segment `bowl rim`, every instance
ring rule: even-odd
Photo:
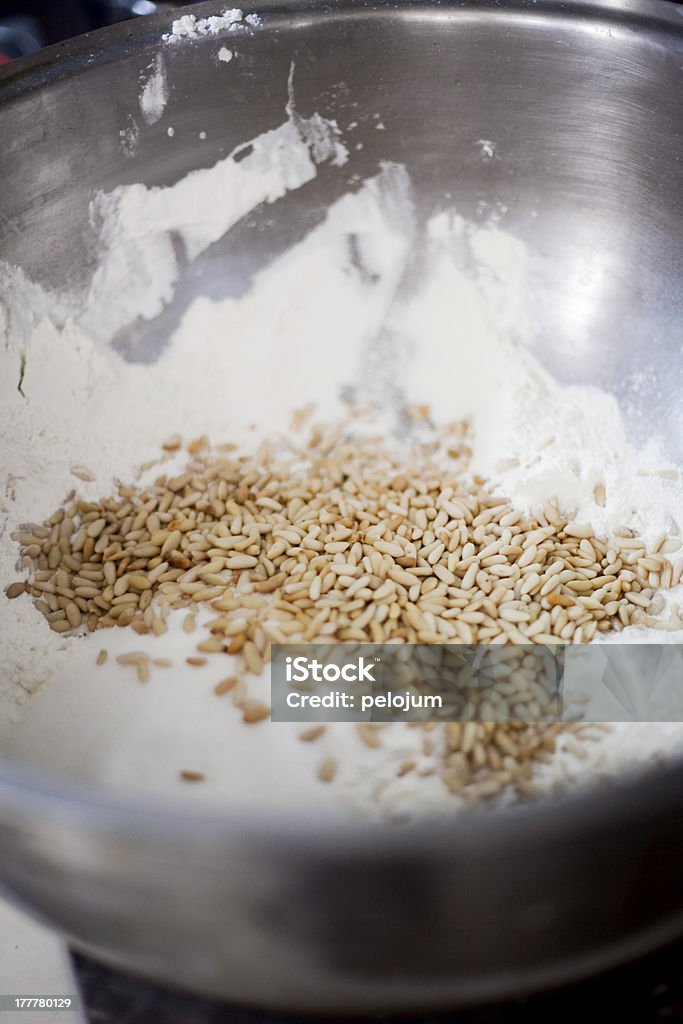
[[[616,824],[679,811],[683,821],[683,758],[665,767],[616,780],[608,789],[591,789],[486,813],[454,813],[453,819],[429,819],[390,829],[376,823],[348,818],[317,819],[304,811],[268,810],[267,814],[226,806],[187,810],[147,798],[135,801],[81,784],[61,782],[18,767],[0,756],[0,819],[24,822],[51,820],[68,829],[82,825],[103,835],[126,834],[139,839],[175,836],[192,821],[192,840],[200,844],[261,835],[270,843],[298,850],[303,843],[334,852],[378,850],[384,855],[402,856],[438,842],[474,850],[494,841],[508,843],[540,842],[544,836],[576,835],[586,831],[606,831]],[[265,22],[255,31],[267,31],[272,18],[295,24],[300,16],[308,22],[381,17],[430,19],[486,16],[503,20],[566,18],[642,28],[683,39],[683,7],[665,0],[507,0],[503,6],[496,0],[340,0],[259,0],[256,9]],[[0,68],[0,105],[30,93],[116,59],[139,47],[159,44],[178,16],[177,9],[123,22],[58,43]],[[206,17],[224,12],[226,0],[209,0],[182,8],[182,14]]]
[[[469,15],[479,19],[483,13],[489,18],[505,21],[528,17],[537,20],[555,18],[595,22],[604,21],[633,28],[643,27],[668,35],[683,36],[683,6],[675,0],[505,0],[504,5],[498,0],[288,0],[257,0],[258,15],[263,17],[263,24],[256,27],[254,31],[267,31],[273,18],[295,23],[300,16],[307,23],[316,20],[368,19],[379,16],[419,19],[464,17]],[[160,45],[162,35],[170,30],[181,9],[184,16],[210,17],[223,13],[226,8],[225,0],[204,0],[179,9],[161,12],[97,29],[52,45],[0,67],[0,104],[54,81],[116,59],[121,51],[127,51],[142,44]],[[178,45],[199,45],[208,38],[219,39],[220,35],[187,41]]]

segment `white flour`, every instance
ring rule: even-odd
[[[171,32],[162,37],[165,43],[177,43],[182,40],[200,38],[198,37],[216,35],[226,31],[234,31],[244,27],[244,21],[253,27],[261,22],[257,15],[251,14],[244,18],[243,11],[236,8],[225,10],[222,15],[205,18],[198,18],[194,15],[184,15],[174,21]]]
[[[169,96],[169,90],[163,56],[158,54],[150,66],[149,73],[144,79],[142,88],[139,98],[140,109],[145,122],[150,125],[160,120],[167,104]]]
[[[454,214],[436,216],[428,226],[431,254],[426,271],[427,282],[415,298],[398,305],[392,329],[406,337],[405,347],[413,346],[405,368],[417,393],[427,395],[436,417],[446,420],[455,408],[476,418],[474,462],[480,472],[499,482],[501,491],[526,509],[556,496],[562,507],[604,534],[622,523],[634,527],[649,541],[664,532],[679,536],[683,523],[682,482],[677,468],[661,455],[656,437],[645,450],[635,451],[629,443],[617,400],[596,387],[560,387],[520,344],[533,330],[526,302],[526,256],[523,245],[498,228],[473,227]],[[462,272],[463,263],[443,255],[447,252],[469,252],[478,272],[476,282]],[[605,486],[606,506],[595,504],[595,486]]]
[[[17,579],[16,550],[9,531],[50,515],[73,486],[86,498],[108,493],[115,479],[132,480],[140,464],[158,455],[162,440],[175,432],[250,445],[259,437],[286,430],[292,410],[314,400],[326,420],[343,413],[343,389],[384,403],[389,417],[400,399],[429,404],[435,420],[472,417],[475,469],[488,474],[524,508],[552,497],[600,531],[625,522],[648,535],[678,532],[682,506],[680,482],[653,443],[644,453],[629,449],[617,405],[608,395],[589,388],[559,388],[520,344],[530,333],[523,247],[499,229],[468,225],[455,213],[439,214],[422,230],[417,223],[407,173],[394,164],[331,207],[324,223],[259,275],[242,300],[195,300],[156,365],[128,365],[102,343],[137,317],[152,318],[170,301],[179,273],[172,236],[180,239],[191,262],[250,210],[311,182],[320,163],[348,159],[336,126],[318,116],[298,118],[290,88],[288,119],[281,127],[252,140],[246,158],[239,149],[212,168],[190,175],[171,188],[122,187],[94,203],[93,224],[100,237],[100,261],[87,295],[76,303],[46,295],[17,271],[0,267],[0,420],[4,462],[0,566],[3,581]],[[393,725],[382,732],[383,751],[363,748],[352,725],[336,724],[314,745],[299,742],[296,727],[271,723],[245,728],[231,702],[214,697],[212,687],[229,669],[184,667],[196,641],[177,626],[161,639],[135,636],[133,647],[175,659],[175,670],[158,670],[143,688],[113,658],[133,642],[126,629],[64,639],[53,634],[27,598],[0,602],[0,656],[4,669],[0,692],[7,750],[35,767],[135,794],[143,777],[147,793],[187,799],[177,781],[179,769],[203,771],[207,782],[191,789],[192,803],[277,803],[392,816],[425,814],[458,804],[422,756],[417,771],[397,780],[396,765],[419,753],[419,731]],[[591,748],[586,762],[564,752],[538,776],[549,789],[566,774],[589,780],[683,745],[680,726],[624,724]],[[315,766],[327,755],[339,759],[340,775],[329,788],[315,779]],[[178,38],[220,30],[186,15],[173,26]],[[95,655],[102,646],[111,651],[107,666],[94,669]],[[606,487],[605,507],[595,504],[595,484]],[[267,700],[268,680],[257,682]]]
[[[127,119],[127,123],[125,128],[120,129],[119,134],[122,150],[127,157],[131,158],[136,154],[139,138],[140,129],[134,117],[130,113]]]
[[[328,161],[339,166],[349,157],[340,139],[337,125],[316,113],[307,119],[296,114],[291,77],[287,120],[280,126],[236,148],[234,152],[210,168],[194,171],[171,188],[146,189],[142,184],[121,188],[98,198],[92,206],[92,217],[103,251],[87,297],[75,315],[82,329],[105,342],[138,317],[149,319],[159,314],[172,297],[179,273],[176,245],[181,242],[188,260],[194,260],[247,213],[261,203],[273,203],[289,191],[300,188],[315,177],[317,165]]]

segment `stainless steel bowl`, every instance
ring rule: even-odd
[[[241,71],[226,82],[203,39],[167,50],[172,93],[167,111],[179,137],[200,125],[209,133],[204,146],[167,145],[165,121],[144,129],[134,158],[125,157],[118,135],[138,101],[138,75],[153,59],[171,16],[141,19],[55,47],[0,71],[0,255],[48,288],[85,289],[95,261],[86,209],[94,192],[124,183],[169,184],[281,120],[290,61],[295,59],[297,104],[304,114],[316,109],[344,125],[358,120],[353,174],[372,174],[382,158],[408,166],[422,215],[452,203],[474,220],[495,204],[506,211],[503,224],[529,246],[541,360],[562,380],[598,383],[629,403],[635,431],[663,430],[683,463],[683,327],[683,9],[657,0],[460,2],[281,4],[267,0],[259,8],[264,24],[241,42]],[[443,1007],[553,984],[636,955],[683,930],[683,767],[605,792],[426,829],[323,828],[313,820],[254,815],[187,816],[108,802],[91,793],[60,792],[4,766],[0,774],[0,877],[7,890],[90,952],[112,963],[215,995],[274,1007],[345,1012]],[[349,168],[325,168],[305,195],[292,192],[266,223],[249,217],[225,245],[216,244],[184,284],[169,314],[117,340],[128,358],[153,360],[170,322],[194,294],[240,294],[255,271],[320,221],[328,204],[349,188]],[[495,141],[494,158],[481,162],[482,139]],[[225,5],[208,2],[195,13],[218,13]]]

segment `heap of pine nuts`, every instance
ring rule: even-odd
[[[163,635],[169,610],[186,606],[188,630],[194,627],[194,612],[208,605],[215,614],[206,624],[196,663],[228,653],[238,658],[238,670],[217,687],[218,694],[230,691],[248,723],[268,717],[269,707],[248,697],[248,674],[260,674],[269,660],[271,643],[300,642],[519,644],[586,643],[598,634],[637,623],[664,628],[682,628],[677,612],[664,623],[657,618],[664,604],[656,592],[676,585],[682,577],[683,559],[669,560],[679,541],[662,537],[650,548],[626,526],[609,538],[595,536],[588,524],[568,520],[553,501],[525,515],[469,472],[466,424],[455,423],[398,455],[388,451],[381,438],[357,430],[352,422],[330,427],[314,426],[299,446],[290,441],[266,442],[248,456],[228,445],[211,449],[204,437],[189,445],[187,466],[179,476],[160,475],[150,487],[122,485],[110,497],[87,502],[74,495],[42,525],[29,526],[15,535],[29,577],[6,588],[11,599],[27,591],[56,633],[118,626]],[[478,785],[483,797],[509,783],[529,785],[534,761],[551,755],[560,725],[470,723],[442,725],[443,779],[455,791]],[[128,659],[143,680],[150,673],[148,656],[132,651]],[[166,457],[178,457],[179,439],[168,442]],[[425,729],[425,744],[433,743],[433,730]]]

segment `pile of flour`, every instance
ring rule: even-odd
[[[282,126],[252,140],[212,168],[196,172],[169,188],[123,187],[94,201],[92,215],[101,255],[88,292],[78,298],[48,295],[14,268],[0,267],[0,431],[3,438],[0,567],[3,582],[21,577],[11,531],[49,516],[73,489],[86,498],[108,494],[116,480],[154,479],[159,465],[140,471],[172,433],[252,446],[261,438],[288,430],[292,411],[315,401],[320,419],[343,416],[345,396],[381,407],[388,433],[401,428],[406,405],[427,404],[434,422],[471,418],[474,467],[526,510],[555,496],[563,507],[601,532],[625,523],[649,537],[681,533],[683,497],[679,473],[661,455],[655,438],[643,452],[631,448],[616,400],[595,388],[563,388],[550,378],[522,344],[534,332],[527,303],[525,248],[498,227],[467,224],[455,210],[436,213],[425,226],[417,220],[409,176],[401,165],[385,164],[376,176],[332,205],[321,225],[255,277],[250,290],[240,300],[196,298],[154,365],[127,363],[106,344],[111,337],[138,317],[152,319],[170,302],[181,271],[176,255],[179,239],[189,264],[259,203],[276,203],[292,189],[305,189],[322,163],[341,164],[349,157],[336,125],[318,116],[299,118],[291,97]],[[301,743],[295,725],[268,723],[245,728],[229,700],[217,701],[212,687],[230,668],[187,669],[183,661],[195,648],[175,617],[167,637],[133,637],[124,629],[70,638],[54,635],[27,597],[0,602],[1,744],[17,759],[47,772],[133,794],[144,777],[147,794],[187,799],[178,771],[203,771],[207,782],[191,789],[192,802],[284,804],[384,817],[408,817],[457,806],[421,749],[419,732],[395,724],[382,731],[383,750],[363,748],[352,725],[333,724],[316,744]],[[563,750],[538,778],[550,790],[564,776],[583,781],[683,749],[683,726],[624,723],[591,747],[584,761]],[[132,647],[175,660],[175,669],[159,670],[145,687],[114,661],[117,653]],[[315,779],[315,764],[333,755],[341,768],[332,786]],[[398,780],[395,767],[407,758],[418,757],[418,769]],[[111,651],[106,667],[94,668],[101,647]],[[663,639],[631,629],[631,639]],[[604,487],[605,504],[595,503],[596,486]]]
[[[252,12],[245,17],[242,9],[234,8],[225,10],[222,15],[200,18],[195,15],[184,15],[174,21],[170,32],[162,37],[164,42],[172,44],[205,36],[215,36],[228,31],[233,32],[242,30],[248,26],[254,27],[260,24],[261,20],[258,14]]]

